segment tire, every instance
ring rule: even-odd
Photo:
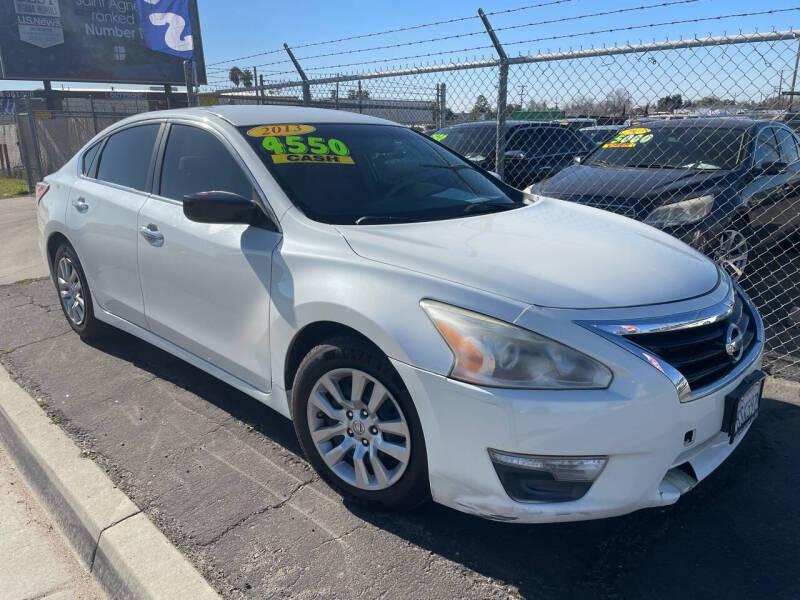
[[[346,499],[360,505],[379,510],[411,510],[430,499],[425,445],[421,424],[412,400],[401,379],[386,357],[371,345],[357,338],[344,336],[330,339],[311,349],[299,366],[292,392],[293,423],[301,446],[310,463],[326,483]],[[353,385],[362,390],[360,401],[354,397]],[[325,451],[329,452],[327,461],[322,457]],[[391,450],[393,455],[385,454],[382,450]],[[331,438],[321,442],[320,436]]]
[[[752,257],[752,247],[755,242],[752,229],[745,221],[739,221],[724,228],[718,235],[712,255],[714,261],[721,265],[735,281],[746,274],[747,267]]]
[[[52,267],[52,276],[59,298],[63,313],[72,329],[84,340],[94,339],[102,336],[106,331],[105,326],[95,318],[90,290],[81,264],[72,246],[65,242],[58,247],[54,256]]]

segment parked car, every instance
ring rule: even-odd
[[[780,123],[739,118],[695,118],[675,121],[654,121],[621,131],[614,139],[600,146],[579,164],[570,167],[531,188],[533,193],[599,207],[634,218],[667,231],[717,259],[733,277],[741,276],[757,246],[774,243],[799,231],[800,219],[800,139],[794,131]]]
[[[504,179],[514,187],[523,188],[552,175],[572,163],[575,157],[584,155],[593,147],[592,142],[577,130],[555,123],[523,121],[506,121]],[[431,137],[487,170],[492,171],[496,170],[495,151],[496,121],[486,121],[460,124],[442,128]]]
[[[602,125],[602,126],[583,127],[579,131],[589,138],[591,140],[595,147],[609,141],[616,136],[623,127],[618,125]]]
[[[665,233],[603,211],[553,199],[536,199],[506,184],[427,137],[387,121],[348,112],[284,106],[219,106],[139,114],[106,128],[36,189],[41,246],[69,326],[85,340],[101,334],[108,325],[124,330],[204,370],[290,418],[308,460],[330,486],[356,503],[388,509],[410,508],[431,498],[455,509],[501,521],[536,522],[598,518],[674,503],[732,453],[748,430],[757,412],[762,382],[763,327],[756,309],[731,278],[705,257]]]

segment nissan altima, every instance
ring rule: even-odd
[[[673,503],[722,463],[740,443],[757,414],[762,389],[763,324],[749,299],[721,268],[677,239],[639,222],[598,209],[520,192],[429,138],[393,123],[359,114],[297,107],[225,106],[139,114],[103,130],[62,167],[38,185],[36,197],[42,249],[68,324],[86,339],[121,328],[215,376],[292,420],[305,455],[324,481],[346,498],[378,509],[406,509],[431,499],[458,510],[502,521],[541,522],[600,518]]]

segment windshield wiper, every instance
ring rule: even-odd
[[[403,217],[387,215],[364,215],[355,220],[355,225],[374,224],[381,224],[397,222],[413,222],[417,221],[414,219]]]
[[[651,163],[645,163],[647,164],[626,165],[627,168],[641,168],[650,169],[648,168],[657,169],[675,169],[679,167],[667,165],[663,165]]]
[[[467,205],[463,210],[461,214],[475,214],[497,212],[508,210],[522,206],[518,203],[514,202],[482,202]]]

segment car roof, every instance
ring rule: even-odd
[[[395,122],[366,115],[338,110],[296,106],[274,105],[220,105],[167,110],[147,113],[143,113],[137,116],[143,118],[192,116],[202,118],[208,117],[209,113],[225,120],[235,126],[245,126],[278,123],[300,123],[304,122],[323,123],[346,123],[392,125],[399,126]]]
[[[505,124],[507,128],[513,128],[523,126],[559,127],[562,127],[558,121],[540,121],[518,120],[506,120]],[[492,127],[496,127],[497,123],[496,121],[478,121],[474,122],[468,122],[449,125],[442,129],[455,129]]]
[[[595,126],[585,127],[578,130],[580,131],[607,131],[619,129],[623,127],[622,125],[599,125]]]
[[[689,117],[691,118],[667,120],[647,120],[637,123],[635,119],[629,127],[635,127],[639,124],[648,128],[659,128],[666,127],[673,128],[696,127],[731,128],[732,129],[749,129],[764,124],[774,123],[773,121],[765,120],[756,120],[746,117]]]

